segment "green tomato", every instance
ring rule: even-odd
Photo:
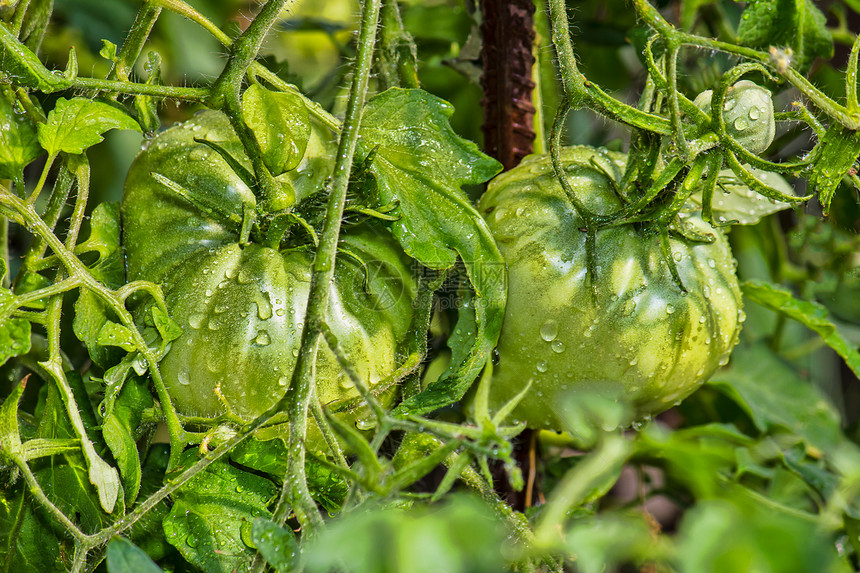
[[[492,404],[496,409],[520,392],[530,379],[534,386],[513,414],[533,428],[564,429],[563,401],[590,393],[622,394],[639,416],[650,416],[679,402],[706,381],[720,365],[725,364],[736,341],[743,316],[740,294],[729,247],[721,233],[695,216],[686,216],[686,224],[697,231],[715,236],[713,243],[694,243],[672,237],[668,240],[680,277],[688,292],[682,292],[671,276],[657,237],[629,224],[600,230],[596,238],[597,300],[593,300],[587,276],[585,226],[557,181],[548,156],[531,156],[518,167],[495,178],[478,204],[484,214],[508,266],[508,299],[492,383]],[[574,193],[593,210],[606,215],[622,207],[609,178],[620,179],[625,156],[587,147],[564,149],[561,157]]]
[[[748,80],[741,80],[728,88],[723,105],[723,116],[727,132],[752,154],[760,154],[770,146],[775,136],[775,128],[774,109],[770,91]],[[713,92],[708,90],[699,94],[694,101],[695,105],[710,115]]]
[[[243,205],[255,206],[252,192],[217,153],[193,139],[204,138],[216,142],[236,158],[244,158],[241,147],[223,114],[207,111],[158,135],[136,159],[127,178],[122,208],[128,279],[153,281],[162,284],[170,314],[184,330],[161,362],[161,372],[174,405],[181,414],[212,419],[229,411],[247,422],[274,405],[287,391],[299,350],[310,283],[313,249],[305,248],[278,250],[257,244],[240,244]],[[412,303],[416,290],[410,261],[386,229],[364,224],[344,230],[340,245],[351,254],[338,256],[326,320],[362,379],[376,393],[390,399],[396,390],[392,376],[412,321]],[[278,179],[302,198],[322,187],[331,170],[334,145],[325,129],[315,125],[307,152],[298,167]],[[336,410],[350,409],[360,402],[359,395],[324,342],[316,364],[316,398]]]

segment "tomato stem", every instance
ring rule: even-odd
[[[287,516],[287,496],[292,497],[293,509],[308,536],[312,536],[323,524],[320,514],[309,492],[305,467],[305,444],[309,403],[313,395],[314,367],[319,346],[321,326],[326,317],[337,252],[337,246],[353,158],[358,141],[359,130],[367,89],[373,55],[380,9],[380,0],[368,0],[363,7],[357,57],[342,131],[340,137],[324,224],[315,258],[300,352],[291,379],[291,390],[284,398],[287,402],[290,425],[289,448],[289,467],[279,501],[274,513],[275,522],[283,523]]]

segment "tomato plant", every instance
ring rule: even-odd
[[[477,572],[760,571],[841,573],[860,570],[860,383],[860,262],[858,12],[854,3],[606,0],[456,0],[194,1],[0,0],[0,538],[0,571],[137,571]]]

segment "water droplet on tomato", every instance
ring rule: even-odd
[[[257,344],[261,346],[266,346],[270,344],[271,340],[269,335],[267,331],[259,331],[254,341]]]
[[[201,313],[195,313],[189,316],[189,324],[192,328],[196,329],[200,328],[206,318],[206,315]]]
[[[551,347],[553,351],[557,353],[561,353],[565,351],[565,346],[563,342],[559,340],[554,340],[551,346]]]
[[[537,363],[536,367],[539,372],[543,373],[547,371],[548,369],[548,364],[544,361],[542,360]]]
[[[271,304],[268,299],[267,293],[263,293],[264,296],[256,302],[257,308],[257,313],[258,317],[262,320],[269,320],[272,316],[272,308]]]
[[[738,131],[743,131],[749,127],[749,125],[748,121],[744,118],[737,118],[734,122],[734,128]]]
[[[552,319],[550,319],[541,326],[540,331],[540,335],[543,340],[547,342],[553,341],[556,337],[558,333],[558,325],[556,321]]]
[[[751,107],[748,113],[749,119],[754,120],[752,121],[758,120],[762,113],[762,110],[754,106],[752,107]]]
[[[195,161],[202,161],[208,159],[210,153],[206,149],[202,148],[195,148],[190,152],[188,156],[190,160]]]
[[[675,312],[675,308],[674,305],[671,304],[667,304],[666,311],[669,314],[671,314]]]
[[[188,386],[190,383],[190,378],[187,372],[185,371],[180,371],[177,376],[178,383],[184,386]]]
[[[360,419],[356,420],[355,424],[358,429],[364,431],[370,430],[376,427],[376,420],[372,416],[368,418]]]

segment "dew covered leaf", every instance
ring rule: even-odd
[[[36,127],[29,117],[15,109],[6,97],[0,96],[0,179],[22,180],[24,168],[42,152],[36,134]]]
[[[399,414],[419,414],[434,410],[458,400],[477,376],[499,336],[506,294],[504,263],[486,224],[461,189],[462,185],[483,183],[500,171],[502,165],[479,151],[474,143],[461,138],[452,129],[448,121],[453,111],[450,104],[422,90],[392,88],[371,99],[367,104],[362,123],[361,136],[364,148],[373,151],[369,172],[375,177],[379,204],[397,204],[400,218],[391,224],[392,232],[406,252],[425,266],[435,269],[449,269],[460,259],[477,296],[474,306],[476,327],[465,344],[468,351],[428,390],[431,394],[419,394],[400,405]]]
[[[79,154],[88,148],[101,142],[105,132],[112,129],[141,130],[140,125],[122,109],[106,103],[82,98],[74,98],[70,100],[59,98],[54,109],[48,114],[47,123],[38,125],[38,139],[43,148],[51,155],[61,152]]]
[[[257,475],[239,469],[223,461],[216,461],[173,495],[174,504],[163,523],[166,538],[188,561],[203,570],[212,573],[228,573],[246,566],[255,553],[245,540],[250,540],[252,523],[256,517],[271,517],[267,508],[276,491],[274,483]],[[190,450],[184,455],[179,469],[192,465],[197,459],[196,451]]]
[[[242,100],[243,117],[254,133],[260,145],[266,165],[275,177],[297,167],[305,153],[311,133],[311,127],[308,110],[302,97],[296,92],[272,92],[255,83],[244,92]]]
[[[118,537],[113,539],[108,546],[106,561],[109,573],[159,573],[163,570],[156,565],[144,551],[126,539]]]

